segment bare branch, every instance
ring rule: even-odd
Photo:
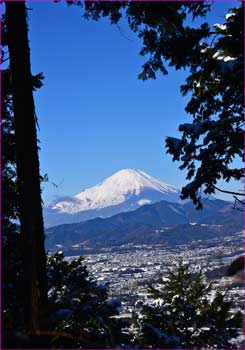
[[[1,60],[1,64],[4,63],[9,60],[9,57],[6,58]]]
[[[233,196],[235,200],[236,201],[243,205],[245,204],[244,201],[241,200],[235,196]]]
[[[118,29],[120,33],[126,40],[131,41],[133,40],[129,38],[124,34],[124,33],[122,28],[121,28],[117,23],[116,26]]]
[[[243,196],[244,198],[245,194],[245,193],[235,192],[221,189],[214,185],[213,186],[214,188],[219,191],[223,193],[232,194],[230,195],[239,196]]]

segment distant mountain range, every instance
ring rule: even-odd
[[[189,240],[203,239],[213,237],[217,237],[224,234],[236,232],[243,229],[243,213],[232,208],[232,204],[222,200],[215,199],[204,201],[204,209],[197,211],[191,202],[182,204],[165,201],[161,201],[150,205],[145,205],[133,211],[118,214],[108,218],[97,218],[79,223],[60,225],[46,230],[46,239],[47,249],[53,251],[60,247],[65,251],[74,252],[88,248],[98,248],[125,244],[129,243],[140,244],[175,244],[185,243]],[[172,193],[177,195],[177,191]]]
[[[64,200],[59,201],[49,206],[44,208],[44,217],[45,227],[68,223],[80,222],[98,217],[105,218],[119,213],[132,211],[146,204],[152,204],[163,200],[171,202],[179,202],[180,190],[155,178],[140,170],[128,169],[123,169],[114,174],[106,179],[101,183],[78,194],[73,197],[68,197]]]

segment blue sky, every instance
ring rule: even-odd
[[[145,82],[138,80],[137,76],[145,59],[139,55],[141,42],[128,28],[125,22],[120,23],[121,31],[106,20],[97,22],[84,20],[81,15],[81,8],[73,6],[69,7],[63,3],[33,2],[26,4],[29,8],[29,34],[33,75],[43,71],[45,78],[43,87],[35,93],[35,103],[40,126],[39,137],[41,142],[40,161],[42,174],[48,173],[50,183],[44,185],[43,197],[46,204],[53,200],[56,196],[73,195],[96,184],[113,173],[123,168],[138,168],[166,182],[179,187],[185,184],[185,175],[178,168],[178,164],[172,162],[171,157],[165,154],[164,143],[165,136],[177,136],[178,124],[191,121],[191,117],[185,114],[184,108],[187,100],[180,95],[179,88],[187,73],[183,71],[170,70],[169,75]],[[212,13],[207,17],[210,23],[222,22],[222,17],[235,2],[215,2]],[[55,182],[60,187],[56,188],[50,182]]]

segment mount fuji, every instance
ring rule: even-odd
[[[146,204],[152,204],[164,200],[170,202],[179,202],[180,190],[171,185],[165,183],[149,175],[143,171],[138,169],[123,169],[109,177],[99,184],[64,200],[59,201],[49,206],[44,208],[44,217],[45,227],[49,227],[62,224],[79,222],[99,217],[103,218],[112,216],[121,212],[125,212],[132,211]]]

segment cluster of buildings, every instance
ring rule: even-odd
[[[236,280],[226,276],[227,269],[230,263],[239,256],[244,255],[243,238],[243,234],[240,232],[221,237],[192,241],[185,244],[172,246],[156,245],[138,245],[128,244],[116,247],[102,248],[98,253],[94,254],[85,255],[85,263],[90,273],[99,284],[109,284],[111,297],[119,299],[122,304],[121,314],[125,316],[131,314],[137,307],[139,301],[147,301],[149,294],[147,288],[149,284],[157,284],[160,277],[164,279],[168,273],[168,269],[172,269],[178,264],[179,260],[189,264],[194,272],[202,270],[207,280],[212,280],[215,289],[228,290],[228,297],[232,298],[234,306],[243,309],[243,302],[244,290],[242,281]]]

